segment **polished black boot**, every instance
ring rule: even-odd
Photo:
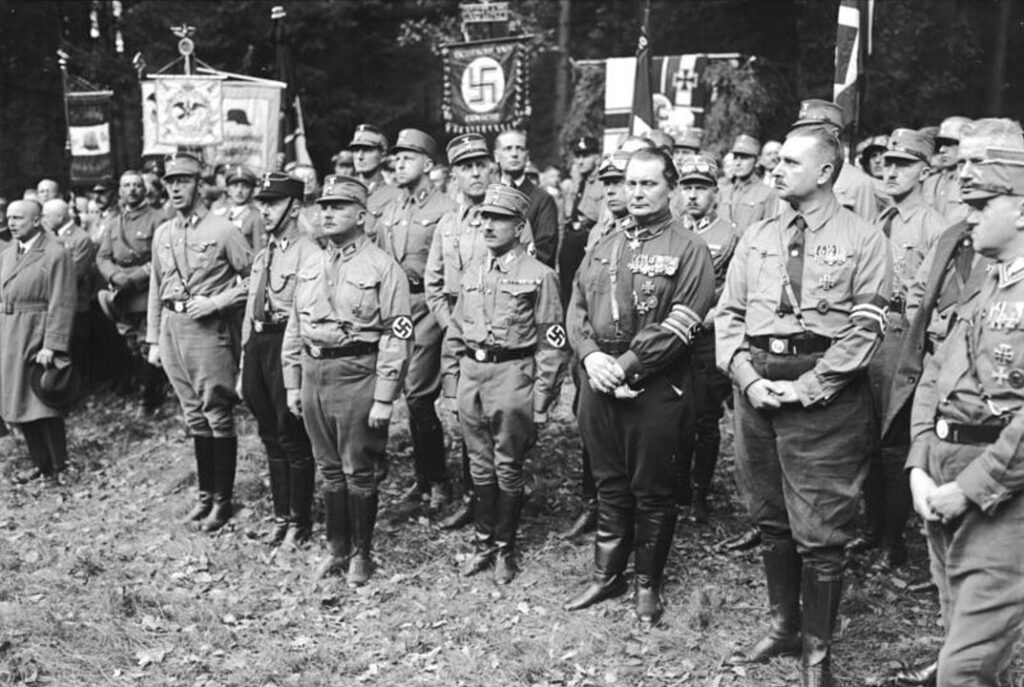
[[[637,511],[636,516],[635,578],[636,584],[635,613],[641,622],[649,624],[657,624],[663,612],[663,606],[660,594],[663,573],[673,538],[677,515],[676,510],[672,508],[652,511]]]
[[[522,492],[507,492],[502,490],[498,492],[497,515],[497,521],[495,529],[495,542],[497,550],[494,568],[494,581],[500,585],[507,585],[512,581],[518,572],[515,551],[515,542],[519,525],[524,497]]]
[[[718,459],[721,437],[717,416],[699,417],[697,423],[697,433],[694,446],[693,483],[693,499],[691,511],[691,515],[694,521],[703,524],[709,522],[709,508],[708,501],[712,480]]]
[[[213,493],[215,489],[215,480],[213,446],[213,437],[194,436],[194,447],[198,485],[198,499],[196,504],[186,516],[186,522],[195,522],[200,521],[207,517],[213,508]]]
[[[493,564],[496,551],[494,538],[498,512],[498,488],[496,484],[475,485],[476,505],[474,511],[475,530],[474,535],[474,554],[464,565],[459,573],[466,577],[473,576],[489,567]]]
[[[289,500],[290,490],[289,465],[287,459],[283,456],[268,458],[270,487],[274,516],[274,525],[268,538],[269,544],[274,545],[283,542],[289,527],[290,505]]]
[[[798,655],[801,651],[800,629],[801,625],[800,602],[800,586],[802,563],[794,542],[788,540],[772,540],[764,545],[762,554],[767,586],[770,614],[770,624],[768,632],[749,649],[736,652],[727,661],[732,665],[764,662],[773,657],[781,655]]]
[[[288,530],[282,545],[289,548],[293,548],[302,545],[310,539],[312,526],[312,520],[311,513],[315,479],[313,458],[307,457],[300,462],[289,464],[289,480],[290,492],[289,496],[290,514]]]
[[[377,515],[378,497],[376,492],[354,489],[350,487],[348,493],[348,509],[353,545],[346,581],[349,587],[363,586],[369,579],[373,573],[374,566],[371,558],[372,542]]]
[[[633,533],[633,510],[629,508],[617,508],[605,503],[599,502],[594,551],[594,563],[595,569],[592,583],[582,592],[563,604],[563,608],[568,611],[581,610],[603,601],[623,595],[628,590],[624,573],[629,556],[632,551]]]
[[[319,579],[338,573],[347,568],[351,551],[351,538],[349,520],[347,490],[345,485],[324,488],[323,494],[325,525],[328,554],[319,564],[315,573],[315,578]]]
[[[232,501],[237,457],[237,437],[212,438],[213,444],[215,487],[213,499],[213,507],[206,519],[202,522],[201,529],[205,532],[213,532],[218,530],[226,524],[233,514],[233,505]]]
[[[596,497],[586,501],[582,510],[568,530],[562,534],[562,538],[572,540],[594,531],[597,524],[597,501]]]
[[[444,431],[434,405],[434,399],[419,399],[408,404],[410,433],[413,447],[414,467],[417,484],[421,492],[430,496],[429,509],[432,514],[438,513],[446,507],[450,497],[445,457]]]
[[[831,637],[839,606],[842,588],[842,569],[840,565],[829,566],[830,570],[823,570],[812,568],[805,563],[802,571],[801,594],[803,602],[801,678],[801,687],[830,687],[834,684],[832,679],[830,653]]]

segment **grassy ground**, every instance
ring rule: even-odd
[[[396,418],[391,440],[392,472],[384,487],[376,548],[379,571],[369,587],[352,592],[338,578],[316,584],[309,575],[323,548],[319,525],[312,548],[282,553],[261,543],[270,517],[263,456],[250,418],[243,418],[237,493],[242,510],[224,531],[209,537],[179,524],[195,493],[191,451],[172,403],[156,420],[138,414],[131,403],[100,395],[68,420],[75,473],[66,487],[7,487],[7,477],[24,462],[24,443],[12,438],[0,440],[0,581],[0,685],[242,685],[254,687],[296,685],[788,685],[798,681],[796,660],[788,659],[745,670],[722,667],[731,647],[756,638],[767,618],[758,555],[719,553],[714,544],[743,526],[736,506],[728,450],[716,482],[712,525],[680,524],[669,565],[664,622],[646,630],[635,621],[629,597],[572,615],[559,606],[589,575],[590,545],[567,543],[556,536],[576,514],[577,435],[564,401],[531,460],[532,487],[521,537],[522,573],[509,588],[497,589],[485,575],[463,580],[455,572],[468,550],[468,532],[443,533],[422,514],[396,502],[411,478],[409,438],[404,418]],[[915,535],[911,567],[904,578],[851,576],[835,648],[836,671],[841,685],[861,685],[906,661],[931,658],[940,645],[936,603],[930,594],[908,592],[907,583],[925,577],[923,546]]]

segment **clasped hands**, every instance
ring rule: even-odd
[[[913,503],[915,510],[925,521],[934,522],[940,522],[947,524],[967,511],[970,502],[959,485],[955,480],[939,486],[925,471],[919,468],[912,468],[910,474],[910,484]]]
[[[604,352],[597,351],[587,355],[584,359],[583,363],[591,388],[598,392],[608,394],[620,399],[630,399],[636,397],[642,392],[631,388],[626,384],[626,374],[615,358]]]
[[[750,384],[746,390],[747,400],[757,409],[779,408],[783,403],[796,403],[800,401],[793,381],[771,380],[761,378]]]

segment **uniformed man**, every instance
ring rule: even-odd
[[[188,432],[194,439],[199,491],[198,501],[187,517],[188,521],[201,521],[201,529],[208,533],[220,529],[233,514],[232,501],[238,443],[232,411],[239,400],[235,391],[238,371],[238,309],[243,307],[247,292],[252,253],[242,233],[226,219],[212,215],[202,203],[199,194],[200,161],[187,154],[180,153],[167,160],[164,179],[176,215],[158,228],[153,240],[152,265],[149,293],[146,341],[149,345],[149,363],[162,366],[181,403]]]
[[[373,573],[371,553],[378,506],[377,470],[385,450],[393,402],[400,392],[413,336],[407,276],[398,264],[364,234],[368,189],[355,177],[327,176],[320,200],[325,248],[299,266],[292,310],[282,346],[283,375],[290,410],[304,419],[324,485],[324,501],[328,554],[316,571],[319,578],[347,567],[347,584],[352,587],[364,585]]]
[[[893,288],[887,316],[886,337],[868,367],[879,429],[889,403],[889,393],[904,338],[909,326],[906,316],[907,292],[923,260],[946,226],[946,220],[931,207],[925,204],[921,190],[923,181],[927,176],[934,147],[932,139],[915,130],[900,128],[891,133],[883,160],[885,189],[890,198],[890,206],[880,215],[877,225],[889,240],[894,270]],[[871,463],[864,491],[867,526],[865,533],[848,543],[847,552],[863,551],[884,543],[884,550],[872,567],[878,571],[889,571],[902,565],[907,557],[904,531],[911,507],[909,489],[903,467],[909,444],[907,435],[879,437],[881,444],[871,450]]]
[[[252,201],[257,179],[255,173],[243,165],[232,165],[227,170],[225,176],[228,204],[225,215],[230,222],[240,229],[252,249],[257,252],[264,246],[266,237],[261,213]]]
[[[769,140],[763,144],[759,155],[755,172],[762,182],[771,189],[772,180],[771,173],[777,165],[779,160],[779,152],[783,143],[773,140]]]
[[[95,371],[93,360],[93,351],[89,350],[91,326],[90,315],[90,303],[93,291],[95,265],[94,260],[96,249],[87,232],[72,221],[68,204],[62,199],[56,198],[47,201],[43,204],[41,222],[42,227],[53,235],[62,246],[71,253],[76,283],[76,297],[70,349],[70,359],[85,379],[92,381]]]
[[[671,216],[669,204],[678,176],[671,157],[659,149],[634,152],[625,170],[631,224],[601,240],[586,256],[577,274],[567,320],[570,342],[583,367],[586,381],[582,386],[578,413],[581,435],[590,455],[598,490],[598,520],[594,554],[595,573],[593,583],[563,606],[568,610],[579,610],[626,592],[625,567],[630,554],[634,554],[636,578],[635,612],[642,623],[657,623],[663,611],[660,586],[676,523],[673,466],[679,450],[679,428],[690,393],[690,348],[714,297],[713,265],[706,245]]]
[[[97,301],[104,314],[115,324],[129,351],[143,387],[143,408],[148,412],[155,411],[163,402],[165,391],[165,376],[160,368],[149,364],[141,349],[145,340],[152,241],[156,229],[165,219],[163,211],[148,204],[143,174],[130,169],[122,174],[119,181],[120,208],[108,221],[96,255],[96,266],[105,286],[97,292]],[[131,373],[125,370],[124,374],[130,378]],[[126,384],[131,387],[131,379]]]
[[[353,154],[353,163],[355,175],[368,189],[367,216],[365,227],[366,234],[372,239],[376,236],[378,221],[385,207],[399,195],[398,188],[387,183],[383,175],[384,157],[388,149],[388,142],[382,131],[372,124],[360,124],[356,128],[348,147]]]
[[[494,565],[494,579],[500,585],[508,584],[516,576],[515,543],[523,500],[524,460],[559,393],[562,366],[567,346],[556,272],[527,253],[520,241],[531,198],[510,186],[495,184],[489,186],[480,211],[482,233],[489,252],[466,269],[445,339],[444,389],[446,398],[457,399],[458,416],[470,458],[473,486],[476,495],[474,553],[461,571],[468,577]]]
[[[709,520],[708,497],[718,457],[721,438],[719,423],[724,413],[724,402],[731,392],[730,380],[718,370],[715,363],[715,344],[712,309],[704,319],[704,327],[694,338],[692,343],[693,395],[691,404],[692,422],[683,424],[682,452],[680,458],[679,503],[691,507],[691,516],[697,523],[705,523]],[[716,206],[718,167],[716,161],[708,155],[693,155],[683,158],[679,167],[680,177],[679,184],[683,205],[682,225],[705,242],[710,250],[715,278],[715,303],[721,294],[727,270],[741,233],[737,226],[718,214]]]
[[[978,165],[976,184],[961,189],[961,198],[973,207],[969,220],[974,226],[971,239],[975,251],[995,261],[971,314],[955,322],[954,329],[930,361],[914,398],[911,427],[912,446],[907,462],[914,505],[926,524],[933,578],[938,587],[946,638],[939,656],[936,685],[1004,685],[1014,648],[1024,632],[1024,596],[1021,592],[1024,547],[1020,547],[1020,534],[1024,527],[1024,466],[1019,459],[1024,431],[1024,374],[1020,359],[1024,346],[1021,324],[1024,313],[1024,150],[989,149],[985,161]]]
[[[926,202],[953,223],[964,219],[970,208],[961,202],[958,195],[959,187],[957,178],[958,148],[963,128],[972,121],[968,118],[960,116],[951,116],[942,121],[935,139],[936,151],[934,161],[934,172],[924,183],[924,197]]]
[[[883,156],[888,147],[888,135],[879,135],[866,138],[857,145],[856,150],[857,161],[863,171],[872,177],[881,181],[884,189],[884,177]],[[919,131],[923,136],[925,132]]]
[[[13,201],[6,209],[7,226],[16,242],[0,255],[0,414],[4,422],[19,426],[23,433],[34,468],[15,476],[15,482],[26,483],[43,477],[58,485],[61,473],[67,468],[66,430],[63,410],[46,404],[33,392],[30,382],[33,366],[67,365],[77,288],[71,254],[51,235],[41,228],[41,206],[36,201]]]
[[[342,149],[332,157],[331,161],[334,167],[334,173],[337,175],[354,176],[355,172],[354,163],[354,156],[352,151],[348,149]]]
[[[303,183],[285,174],[273,172],[264,175],[255,194],[255,205],[261,215],[261,225],[267,229],[266,247],[257,254],[253,262],[242,330],[243,355],[240,373],[240,392],[257,421],[258,431],[267,455],[275,524],[269,538],[270,543],[292,548],[308,540],[311,533],[311,508],[315,476],[310,441],[301,420],[290,412],[283,380],[281,352],[285,327],[291,310],[299,267],[311,256],[319,253],[319,248],[312,238],[299,230],[298,221],[303,195]]]
[[[833,192],[841,205],[852,211],[867,222],[874,222],[880,209],[873,179],[854,165],[844,164],[834,185]],[[844,127],[842,107],[832,102],[813,99],[802,101],[797,120],[793,125],[794,129],[804,127],[824,127],[838,138]]]
[[[408,280],[415,333],[412,352],[405,381],[405,391],[413,448],[415,482],[406,496],[417,501],[428,498],[430,513],[439,513],[451,498],[446,463],[444,431],[434,406],[441,389],[441,350],[443,333],[427,304],[424,283],[424,273],[434,234],[442,217],[458,207],[429,181],[429,173],[438,155],[437,142],[426,133],[415,129],[401,130],[391,153],[395,156],[396,180],[401,194],[385,208],[378,224],[377,242],[402,268]]]
[[[590,229],[597,223],[603,198],[603,190],[596,174],[600,156],[600,148],[596,138],[585,136],[576,140],[572,148],[573,160],[572,189],[563,199],[563,231],[558,256],[558,268],[563,306],[567,308],[572,292],[572,286],[576,271],[583,258]]]
[[[466,267],[476,259],[485,255],[487,249],[481,229],[480,207],[492,178],[493,168],[490,151],[483,137],[478,134],[463,134],[452,139],[447,145],[447,156],[459,189],[460,205],[448,213],[439,222],[433,236],[424,274],[425,291],[427,303],[442,330],[446,329],[451,319],[451,309],[457,299],[462,276]],[[472,490],[468,454],[463,454],[463,472],[464,498],[459,507],[439,524],[443,528],[462,527],[472,520]],[[528,222],[521,235],[521,240],[528,249],[532,241],[532,232]]]
[[[702,147],[702,141],[704,133],[703,128],[690,126],[683,129],[674,137],[673,160],[678,168],[684,158],[690,155],[694,155],[699,153]]]
[[[732,175],[729,182],[720,190],[719,213],[725,221],[735,225],[741,233],[753,224],[774,214],[778,201],[773,190],[761,182],[754,172],[761,149],[760,141],[751,136],[741,133],[735,140],[731,150],[733,161]]]
[[[947,337],[956,320],[970,316],[992,261],[983,255],[975,253],[971,240],[972,227],[965,219],[951,226],[943,232],[927,255],[908,291],[907,300],[907,316],[910,326],[904,338],[898,366],[892,378],[888,406],[883,418],[881,435],[884,441],[897,436],[909,437],[911,403],[915,389],[927,362]],[[997,147],[1024,150],[1024,138],[1019,124],[1007,119],[980,119],[965,127],[959,148],[960,164],[959,182],[964,190],[979,182],[977,171],[988,147]],[[908,684],[934,684],[938,666],[937,661],[931,660],[898,672],[895,677],[898,681]]]
[[[825,127],[799,127],[788,134],[775,172],[775,186],[785,204],[774,216],[748,229],[737,245],[715,318],[717,366],[732,377],[734,388],[736,469],[749,512],[762,533],[764,561],[772,619],[769,631],[752,649],[734,654],[732,662],[763,661],[778,654],[802,654],[801,675],[803,685],[831,685],[830,642],[842,588],[845,543],[851,539],[858,498],[867,470],[867,449],[875,432],[866,367],[882,339],[892,280],[891,255],[884,235],[840,205],[832,189],[843,162],[842,146]]]
[[[499,134],[495,140],[494,156],[500,177],[500,183],[507,184],[525,193],[530,199],[530,205],[527,217],[532,230],[536,258],[546,265],[555,266],[559,235],[559,211],[554,199],[526,174],[529,152],[526,132],[519,130],[508,130]]]
[[[588,252],[609,234],[620,230],[629,223],[628,200],[625,184],[625,168],[632,153],[620,150],[610,155],[605,156],[598,170],[598,178],[602,183],[605,193],[605,202],[598,224],[591,230],[587,247]],[[590,456],[584,443],[581,454],[581,493],[584,503],[583,509],[571,526],[562,536],[567,539],[574,539],[595,529],[597,522],[597,488],[594,480]],[[577,361],[571,364],[570,369],[574,384],[573,411],[578,414],[580,392],[580,368]]]

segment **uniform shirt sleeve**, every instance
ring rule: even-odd
[[[702,240],[687,240],[676,273],[676,279],[671,301],[672,306],[666,319],[645,326],[635,334],[628,350],[618,358],[618,363],[625,373],[627,382],[634,384],[656,372],[678,356],[684,348],[690,346],[693,337],[701,326],[707,313],[713,304],[715,290],[713,266],[709,250]]]
[[[155,250],[154,251],[151,264],[151,272],[149,284],[149,293],[147,311],[147,327],[146,342],[151,345],[159,344],[162,312],[162,306],[160,295],[163,276],[163,268]],[[163,240],[163,234],[169,230],[169,223],[165,223],[158,228],[154,235],[153,244],[158,246]]]
[[[442,329],[446,329],[449,325],[451,317],[451,310],[446,296],[444,292],[444,265],[442,236],[444,223],[457,219],[457,210],[445,215],[439,222],[438,226],[433,235],[424,271],[424,288],[427,305]]]
[[[986,447],[984,451],[968,464],[957,477],[956,481],[968,498],[987,514],[992,515],[999,505],[1017,495],[1024,487],[1024,406],[1015,412],[1012,419],[1003,429],[996,441]]]
[[[905,469],[919,468],[928,472],[928,457],[929,447],[936,439],[934,428],[938,399],[936,385],[945,349],[949,347],[950,341],[942,344],[937,352],[929,361],[914,394],[911,412],[910,431],[911,446],[905,464]]]
[[[301,367],[302,342],[300,324],[300,318],[297,302],[293,301],[290,314],[287,323],[282,341],[281,356],[283,383],[286,390],[295,390],[300,389],[302,376]]]
[[[930,246],[908,287],[906,295],[906,318],[909,322],[913,322],[917,312],[924,298],[926,286],[936,256],[937,240]]]
[[[802,405],[806,407],[828,401],[848,383],[854,374],[866,368],[884,336],[885,308],[888,304],[893,286],[893,265],[888,240],[880,230],[867,233],[853,279],[853,304],[847,324],[838,332],[832,344],[812,369],[795,380],[795,389]]]
[[[108,226],[107,231],[103,232],[96,258],[96,262],[97,268],[105,283],[109,284],[114,275],[122,270],[113,262],[112,233],[112,227]]]
[[[593,260],[593,254],[588,252],[584,257],[582,262],[574,277],[573,291],[567,311],[566,318],[567,332],[570,344],[578,359],[582,361],[590,354],[600,350],[599,346],[595,339],[595,332],[590,320],[589,309],[586,292],[582,285],[582,275],[590,271]]]
[[[533,409],[535,414],[546,415],[559,396],[568,343],[563,321],[558,278],[553,270],[547,268],[542,278],[534,311],[537,330],[538,341],[534,357],[535,365],[534,398]]]
[[[254,279],[250,278],[242,323],[241,341],[243,348],[250,337],[251,333],[253,317],[257,295],[256,291],[259,289],[259,278]],[[263,262],[265,253],[265,249],[258,252],[253,261],[250,276],[251,277],[261,269],[265,269],[266,265]]]
[[[222,311],[234,306],[243,304],[247,298],[249,289],[248,276],[250,272],[253,254],[248,242],[243,233],[232,225],[233,231],[226,231],[223,247],[224,256],[234,272],[239,276],[235,284],[216,294],[210,296],[218,309]]]
[[[442,358],[441,362],[442,376],[442,395],[447,398],[456,398],[460,371],[460,365],[459,358],[466,353],[467,347],[463,334],[464,305],[465,301],[461,296],[461,283],[460,286],[460,295],[451,311],[451,315],[442,346]],[[463,280],[468,278],[465,274]]]
[[[75,307],[77,299],[77,287],[74,263],[70,252],[58,246],[58,250],[54,252],[54,259],[48,264],[50,289],[47,307],[46,321],[42,347],[55,351],[68,352]]]
[[[716,342],[716,363],[720,370],[731,377],[735,386],[743,392],[761,377],[752,366],[748,344],[746,340],[746,319],[748,284],[747,263],[750,250],[749,241],[755,230],[751,227],[739,240],[728,268],[722,293],[717,305],[714,323]]]
[[[536,258],[541,262],[550,267],[554,267],[558,243],[558,214],[554,199],[546,192],[540,189],[536,189],[533,195],[534,205],[530,213],[529,219],[533,228]]]
[[[374,401],[390,403],[400,394],[412,348],[413,329],[408,281],[405,273],[393,259],[382,253],[387,258],[382,272],[378,295],[382,325],[381,337],[378,344]]]

